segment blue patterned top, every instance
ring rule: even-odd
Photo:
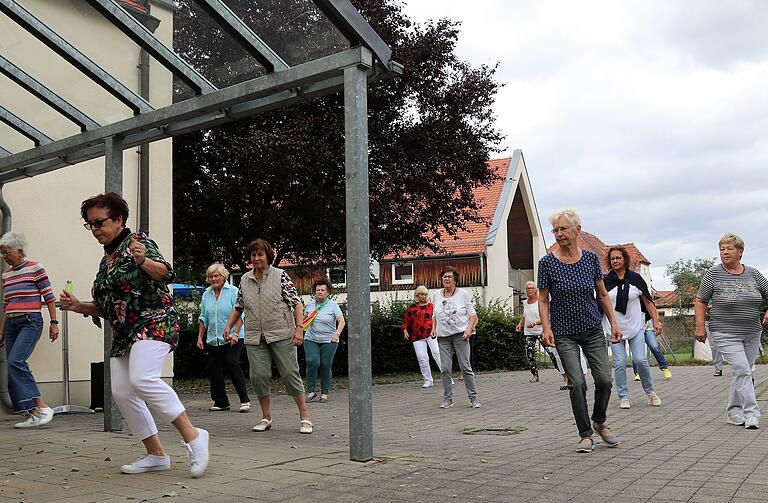
[[[572,336],[592,329],[601,322],[601,316],[596,297],[595,282],[603,278],[597,255],[589,250],[582,250],[582,257],[577,263],[570,264],[563,263],[550,253],[541,258],[538,265],[538,278],[537,287],[548,289],[550,302],[549,307],[550,322],[554,336]]]

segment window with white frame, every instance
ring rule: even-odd
[[[380,265],[378,261],[374,259],[371,259],[370,264],[369,273],[370,271],[370,286],[379,286],[380,282],[379,277]]]
[[[327,275],[331,283],[334,288],[344,288],[346,285],[346,269],[342,267],[335,267],[327,269]]]
[[[413,263],[397,263],[392,265],[392,284],[413,284],[414,280],[413,267]]]

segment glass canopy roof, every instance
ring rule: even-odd
[[[400,74],[401,67],[392,60],[389,48],[347,0],[104,0],[0,0],[0,179],[1,184],[104,155],[103,141],[114,134],[125,138],[126,147],[216,125],[297,100],[341,90],[343,68],[353,65],[368,66],[370,79]]]

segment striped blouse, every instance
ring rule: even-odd
[[[2,275],[4,307],[6,314],[37,312],[42,308],[41,298],[46,303],[55,302],[56,298],[44,267],[38,262],[27,260],[16,267],[11,267]]]

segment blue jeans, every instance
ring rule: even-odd
[[[591,426],[586,396],[587,386],[586,379],[581,365],[580,348],[588,361],[595,384],[594,401],[592,421],[597,424],[603,424],[606,420],[606,414],[612,386],[606,339],[600,324],[592,329],[581,333],[568,336],[555,336],[555,342],[557,350],[569,381],[568,386],[573,413],[580,436],[583,438],[592,436],[593,430]]]
[[[611,344],[613,359],[613,363],[617,392],[620,399],[628,398],[628,391],[626,367],[626,344],[628,341],[634,364],[637,366],[637,372],[640,376],[643,389],[646,393],[650,393],[654,391],[653,382],[645,350],[646,341],[641,332],[630,339],[624,340],[617,344]]]
[[[316,381],[319,368],[321,386],[321,394],[328,394],[330,390],[332,371],[332,363],[339,343],[317,343],[313,341],[305,339],[303,344],[306,360],[307,392],[312,393],[316,391]]]
[[[27,362],[41,336],[43,325],[42,315],[38,312],[19,316],[6,318],[5,327],[5,342],[8,364],[8,387],[14,411],[21,412],[32,410],[36,407],[35,398],[40,398],[41,394]]]
[[[668,368],[668,363],[663,353],[660,348],[654,329],[650,329],[645,332],[645,342],[646,344],[657,361],[659,369],[663,370]],[[634,358],[633,359],[633,371],[636,375],[638,373]]]

